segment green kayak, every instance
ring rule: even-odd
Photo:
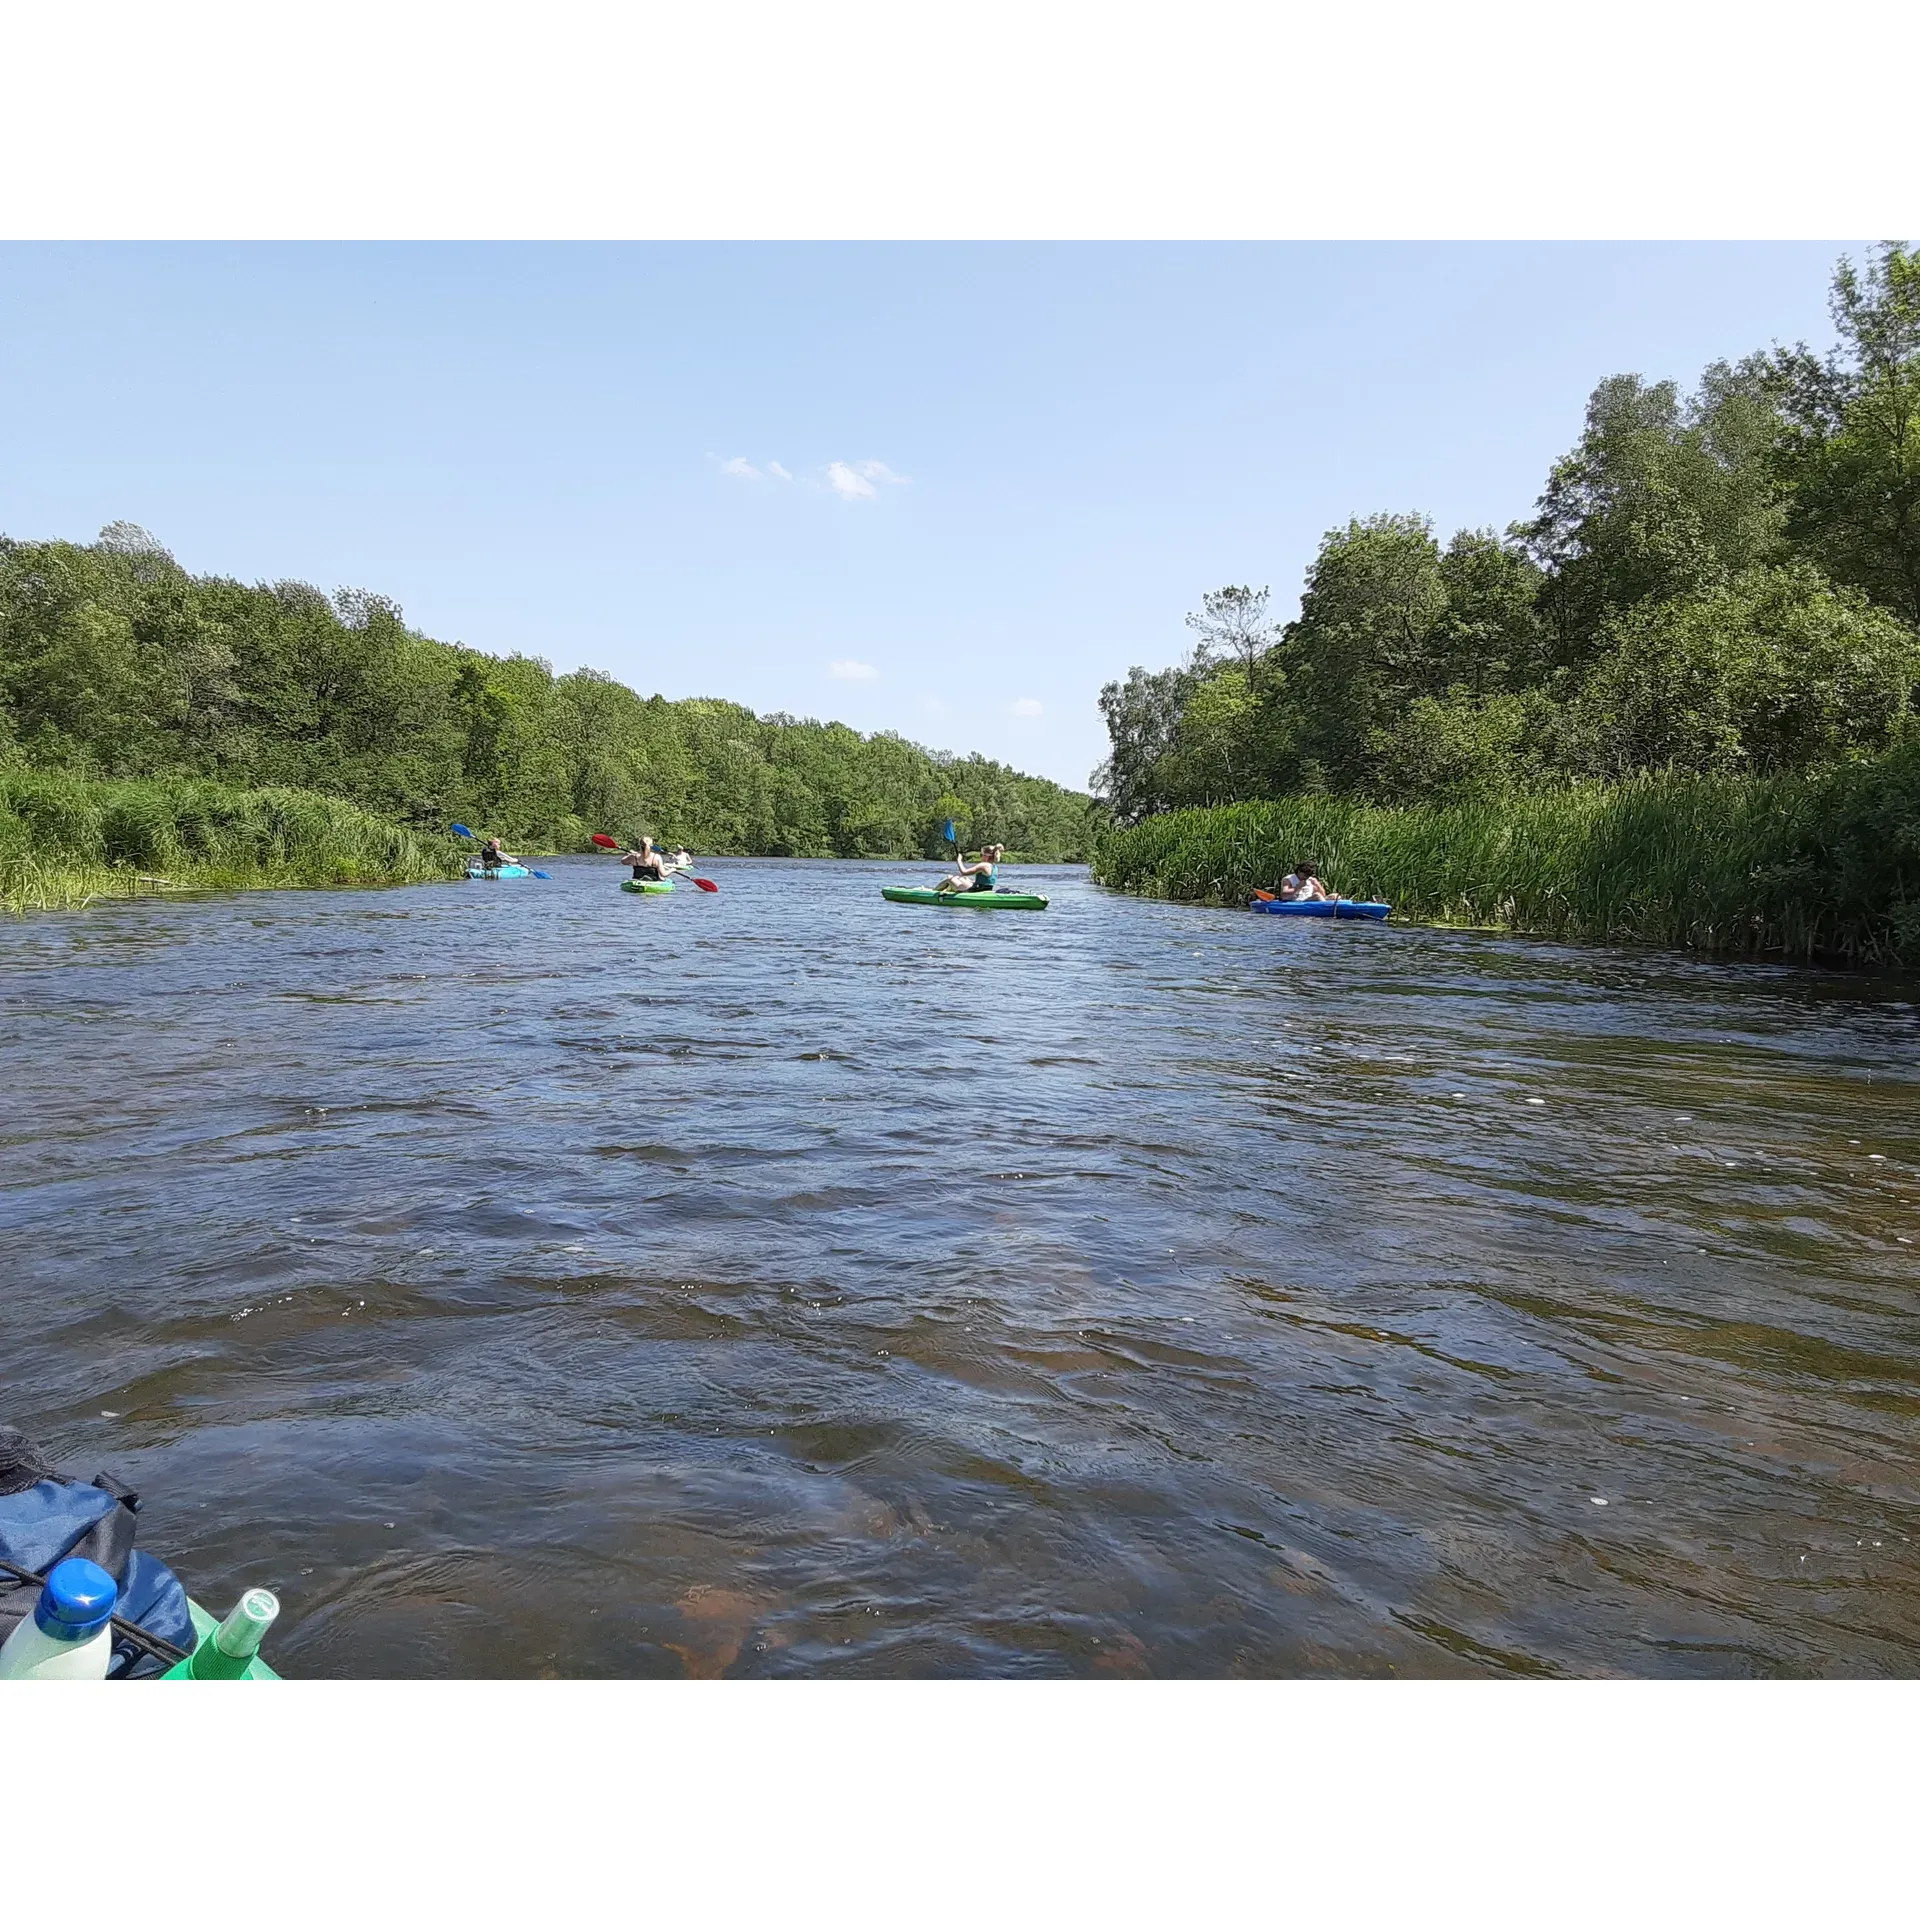
[[[884,899],[895,903],[1011,910],[1041,911],[1048,906],[1047,896],[1035,893],[998,889],[990,891],[942,892],[930,887],[882,887]]]
[[[674,883],[670,880],[661,881],[630,879],[621,883],[621,889],[626,892],[640,894],[664,894],[674,892]]]

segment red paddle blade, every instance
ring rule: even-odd
[[[601,833],[594,833],[590,837],[594,844],[606,849],[616,849],[620,843],[612,837]]]
[[[717,893],[719,889],[716,883],[703,877],[688,875],[695,887],[704,892],[711,893]]]

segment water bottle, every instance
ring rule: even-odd
[[[224,1621],[201,1641],[193,1653],[165,1677],[197,1680],[242,1679],[279,1611],[277,1598],[267,1589],[248,1590]]]
[[[78,1557],[64,1560],[51,1569],[31,1615],[18,1624],[0,1649],[0,1679],[105,1680],[111,1653],[111,1615],[119,1593],[112,1577],[95,1563]]]

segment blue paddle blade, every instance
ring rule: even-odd
[[[543,880],[548,880],[552,877],[547,872],[537,869],[529,869],[532,876]]]
[[[951,843],[956,843],[955,821],[949,819],[944,824],[943,833],[945,838]]]
[[[471,840],[475,837],[471,830],[465,826],[458,823],[453,823],[449,830],[457,836]]]

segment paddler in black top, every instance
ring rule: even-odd
[[[631,848],[621,856],[621,863],[632,868],[632,878],[646,880],[663,880],[667,878],[661,855],[649,836],[642,834],[637,846]]]
[[[491,871],[505,865],[519,864],[518,857],[506,852],[499,837],[495,836],[488,839],[481,847],[479,857],[484,869]]]

